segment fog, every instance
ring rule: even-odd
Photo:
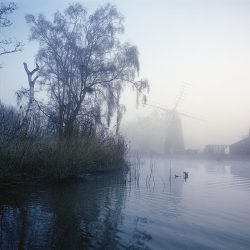
[[[124,41],[128,40],[138,47],[140,54],[140,76],[149,80],[150,90],[148,97],[149,102],[167,109],[173,109],[185,83],[190,83],[178,104],[175,110],[199,118],[195,120],[180,115],[185,148],[201,149],[207,144],[225,144],[229,145],[247,136],[250,125],[250,70],[250,2],[245,0],[226,1],[222,0],[201,1],[168,1],[164,0],[150,1],[140,0],[134,1],[119,0],[110,2],[116,5],[125,18],[125,28]],[[13,37],[25,43],[24,49],[21,53],[2,56],[0,62],[3,67],[0,71],[0,99],[5,103],[15,105],[15,97],[14,92],[22,86],[27,86],[26,77],[22,64],[25,60],[29,65],[34,65],[34,57],[37,51],[38,45],[28,41],[29,30],[23,16],[28,13],[43,13],[48,17],[57,10],[65,9],[71,1],[24,1],[17,1],[18,9],[12,16],[13,25],[3,35]],[[136,108],[135,101],[135,93],[131,90],[127,90],[122,97],[122,102],[127,106],[127,111],[123,119],[121,131],[126,136],[131,145],[139,148],[148,146],[161,150],[163,146],[169,124],[167,112],[146,105]],[[89,10],[94,9],[107,1],[81,1]]]
[[[10,2],[0,0],[0,218],[0,249],[27,248],[117,249],[249,249],[250,242],[250,92],[250,0],[109,0],[75,0],[14,0]],[[20,42],[24,45],[20,52]]]

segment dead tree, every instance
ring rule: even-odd
[[[27,63],[24,62],[23,64],[27,75],[29,85],[29,89],[24,89],[23,94],[21,90],[20,93],[20,95],[27,95],[28,99],[28,101],[27,105],[23,111],[24,111],[24,115],[22,120],[20,128],[22,128],[22,130],[26,131],[25,134],[27,134],[34,133],[30,131],[33,131],[34,129],[34,123],[36,123],[37,114],[36,113],[34,102],[35,99],[34,92],[35,83],[39,76],[39,74],[35,74],[38,72],[39,68],[38,64],[36,64],[36,68],[34,68],[31,72],[28,68]]]
[[[39,68],[38,64],[36,64],[36,68],[31,71],[30,72],[27,66],[27,63],[23,62],[24,68],[27,74],[29,85],[29,100],[27,109],[26,113],[28,113],[30,110],[34,100],[34,89],[35,81],[38,79],[39,75],[36,75],[33,79],[33,75],[39,70]]]

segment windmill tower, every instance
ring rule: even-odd
[[[183,133],[181,120],[177,110],[171,110],[168,115],[168,117],[166,133],[164,145],[164,153],[166,154],[170,154],[181,153],[185,151],[184,142]]]
[[[166,134],[164,148],[164,153],[167,154],[181,153],[185,150],[183,134],[182,125],[179,113],[177,110],[181,102],[184,98],[184,96],[189,85],[188,83],[184,83],[176,99],[176,101],[173,109],[168,112],[168,118]]]
[[[200,119],[178,111],[177,109],[180,105],[181,101],[183,101],[187,88],[191,85],[185,82],[176,99],[176,101],[174,106],[172,109],[168,109],[157,105],[151,104],[151,102],[147,103],[146,105],[166,112],[166,126],[164,144],[163,146],[164,154],[176,154],[183,153],[185,149],[183,133],[181,118],[181,116],[182,116],[197,120],[201,120]]]

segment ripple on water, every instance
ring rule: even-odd
[[[145,159],[140,168],[140,175],[137,179],[125,174],[108,174],[90,178],[85,182],[73,185],[30,188],[24,188],[0,193],[0,230],[1,236],[0,249],[33,248],[60,248],[65,247],[79,249],[147,249],[249,249],[250,243],[250,170],[247,163],[227,164],[205,161],[199,161],[171,160],[172,179],[169,179],[170,171],[169,161],[162,158],[155,160],[152,168],[152,159]],[[182,176],[184,170],[189,172],[189,178],[185,180]],[[181,176],[175,179],[174,174]]]

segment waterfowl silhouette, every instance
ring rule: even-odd
[[[184,171],[183,174],[184,172],[184,178],[187,179],[188,177],[188,172]]]

